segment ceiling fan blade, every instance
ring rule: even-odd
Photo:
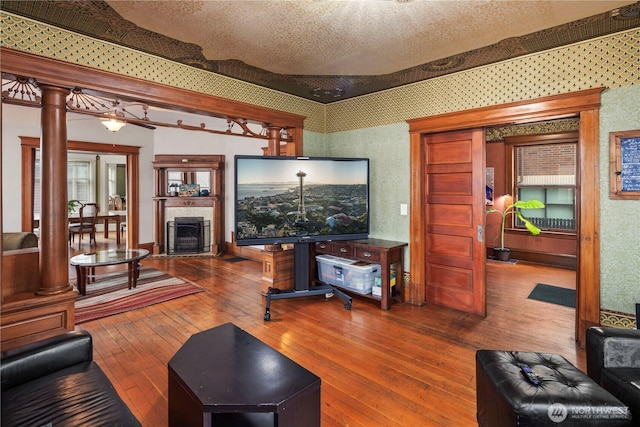
[[[156,128],[155,126],[139,123],[133,122],[129,122],[130,124],[152,130],[155,130]]]

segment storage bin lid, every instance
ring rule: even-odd
[[[330,255],[316,255],[316,260],[321,263],[336,266],[346,267],[352,270],[357,270],[363,273],[369,273],[377,271],[380,267],[380,264],[372,264],[361,261],[353,260],[334,256]]]

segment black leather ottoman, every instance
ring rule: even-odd
[[[583,373],[561,356],[556,354],[490,350],[477,350],[476,355],[476,375],[477,417],[480,427],[525,426],[576,427],[601,426],[633,426],[629,408]],[[539,379],[539,385],[535,385],[528,380],[520,369],[522,364],[528,365]]]

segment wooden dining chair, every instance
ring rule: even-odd
[[[111,196],[113,200],[113,210],[115,210],[119,211],[124,210],[124,205],[122,197],[119,195],[115,195]]]
[[[79,235],[79,249],[82,244],[82,237],[85,233],[89,233],[89,244],[91,245],[92,239],[97,246],[96,237],[96,225],[99,208],[96,203],[88,203],[81,205],[79,211],[79,222],[74,222],[69,225],[69,246],[75,241],[75,235]]]

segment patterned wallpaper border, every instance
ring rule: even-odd
[[[319,130],[324,128],[324,108],[323,104],[206,71],[125,47],[95,39],[43,23],[6,12],[0,12],[0,44],[4,47],[128,76],[264,107],[306,116],[305,128]]]
[[[261,106],[306,116],[305,130],[323,133],[331,133],[403,122],[409,119],[558,94],[602,86],[612,88],[640,83],[640,29],[634,29],[514,59],[327,105],[261,87],[95,39],[5,12],[0,12],[2,33],[0,40],[2,46],[69,62]]]
[[[637,326],[635,316],[626,313],[616,312],[618,311],[601,310],[600,315],[600,325],[620,328],[631,329],[635,329]]]
[[[615,88],[640,83],[640,29],[633,29],[624,32],[502,62],[436,78],[430,80],[327,105],[327,133],[400,122],[410,119],[554,95],[599,87]]]

